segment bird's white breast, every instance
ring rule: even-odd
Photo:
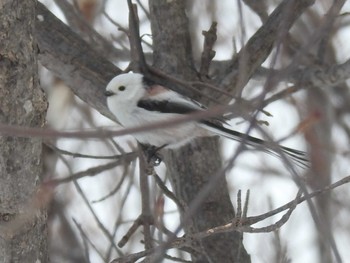
[[[167,144],[170,147],[178,147],[183,145],[196,136],[203,136],[207,135],[206,131],[199,127],[196,122],[188,122],[175,125],[163,125],[159,122],[167,121],[178,118],[180,114],[162,113],[154,111],[149,111],[127,102],[123,102],[118,105],[107,105],[115,115],[120,123],[126,128],[136,127],[155,124],[158,127],[144,132],[140,132],[132,135],[141,143],[148,144],[160,147]]]

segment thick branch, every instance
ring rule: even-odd
[[[273,12],[269,17],[266,22],[249,40],[233,60],[226,73],[226,75],[220,82],[227,90],[232,92],[234,90],[240,92],[249,80],[258,67],[262,64],[269,55],[273,46],[281,37],[281,33],[286,34],[298,17],[310,6],[314,3],[314,0],[302,0],[298,1],[290,0],[284,0]],[[227,102],[227,98],[222,97],[223,100]]]
[[[46,67],[67,84],[77,96],[104,115],[114,120],[114,116],[108,110],[105,102],[105,98],[103,94],[104,89],[109,80],[122,71],[101,56],[67,26],[58,19],[42,4],[38,2],[37,7],[36,34],[39,50],[39,59],[42,65]]]

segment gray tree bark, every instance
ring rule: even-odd
[[[194,65],[188,21],[185,8],[185,1],[149,0],[154,52],[154,66],[170,74],[189,80],[196,80],[196,71]],[[192,202],[204,188],[213,176],[215,176],[221,171],[222,163],[219,151],[218,139],[208,138],[194,141],[178,150],[166,152],[165,159],[168,173],[176,195],[185,206],[190,206]],[[221,176],[211,190],[201,201],[199,206],[188,221],[184,223],[185,234],[190,236],[195,233],[229,223],[234,217],[235,213],[229,195],[225,177]],[[242,245],[242,235],[237,232],[218,234],[218,235],[200,240],[195,246],[198,249],[191,254],[193,262],[250,262],[250,258]],[[183,218],[189,210],[185,209],[180,212]]]
[[[11,262],[48,262],[47,243],[46,210],[28,211],[38,186],[42,180],[42,140],[38,138],[22,138],[7,136],[0,136],[0,261],[4,263]],[[8,0],[0,1],[0,122],[8,124],[35,127],[43,127],[45,120],[45,115],[47,107],[47,102],[43,92],[39,87],[37,61],[36,55],[37,51],[34,34],[36,1]],[[30,216],[28,212],[34,212]]]

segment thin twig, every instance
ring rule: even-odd
[[[74,158],[82,158],[101,159],[115,159],[124,158],[124,155],[111,155],[107,156],[95,155],[90,155],[78,153],[75,153],[61,149],[54,145],[50,143],[45,143],[46,146],[55,151],[61,154],[72,156]],[[135,154],[136,157],[136,153],[134,152],[128,154]]]
[[[138,4],[141,8],[142,10],[145,14],[148,20],[150,20],[150,14],[149,12],[144,5],[144,3],[140,3],[142,2],[140,0],[136,0]]]
[[[104,57],[109,59],[113,58],[117,58],[120,60],[126,60],[129,53],[125,50],[120,50],[116,48],[108,41],[95,30],[82,16],[78,11],[77,13],[77,7],[72,6],[67,0],[53,0],[59,7],[65,16],[65,17],[72,29],[88,42],[96,49],[98,50],[99,54],[104,56]]]
[[[122,210],[125,205],[130,193],[130,191],[134,183],[133,181],[135,173],[136,162],[133,162],[132,169],[131,167],[130,179],[125,191],[125,192],[120,203],[120,211],[116,219],[114,226],[113,233],[113,237],[115,238],[117,231],[122,224],[123,223],[122,220],[123,217]],[[113,250],[114,242],[113,244],[111,243],[106,253],[108,259],[110,260],[111,254]]]
[[[180,248],[185,247],[192,243],[195,239],[199,239],[214,235],[214,234],[231,232],[232,231],[240,231],[253,233],[254,232],[260,232],[273,231],[278,227],[270,228],[253,228],[249,226],[266,219],[267,218],[275,215],[285,210],[289,210],[289,212],[284,216],[289,217],[291,213],[297,205],[307,200],[331,190],[345,184],[350,183],[350,175],[324,188],[317,191],[311,193],[307,196],[300,196],[301,192],[299,191],[296,198],[292,201],[274,210],[258,216],[244,218],[246,220],[239,222],[242,223],[237,225],[237,221],[232,222],[226,225],[215,228],[210,229],[195,234],[190,237],[175,238],[167,247],[170,248]],[[161,247],[165,246],[162,244],[155,248],[150,249],[137,253],[128,255],[122,258],[116,259],[110,263],[133,262],[139,259],[148,255],[158,252]]]
[[[57,185],[74,181],[87,176],[91,177],[113,168],[124,163],[125,162],[131,162],[134,157],[127,156],[129,157],[118,159],[120,160],[115,161],[102,165],[90,168],[84,171],[79,172],[74,174],[74,173],[69,176],[63,178],[53,179],[48,182],[51,183],[55,185]]]
[[[217,23],[213,22],[209,30],[207,31],[202,31],[204,38],[203,50],[201,58],[200,71],[200,76],[206,78],[208,78],[210,64],[216,53],[213,49],[213,47],[217,39]]]
[[[83,229],[81,225],[77,222],[75,218],[72,218],[73,222],[78,230],[80,234],[82,239],[83,239],[84,244],[87,243],[92,246],[92,247],[95,251],[100,257],[103,260],[105,260],[105,256],[104,258],[103,254],[90,239]],[[87,251],[88,252],[84,254],[88,257],[84,259],[89,261],[87,262],[90,262],[90,260],[88,256],[89,254],[89,252]],[[88,248],[87,245],[86,248]]]
[[[89,202],[85,194],[78,183],[77,180],[73,180],[73,183],[78,193],[82,198],[84,202],[94,219],[95,219],[96,223],[101,230],[105,235],[110,242],[112,243],[113,247],[117,251],[120,253],[120,251],[116,245],[114,243],[113,237],[104,226],[100,220],[99,219],[96,213]],[[60,158],[66,166],[70,173],[70,174],[74,174],[73,173],[72,169],[67,160],[67,159],[60,155]]]
[[[46,138],[74,138],[83,140],[89,138],[106,138],[119,136],[153,130],[158,128],[171,127],[184,123],[196,120],[205,119],[209,119],[213,117],[220,116],[232,110],[233,105],[227,105],[225,106],[215,106],[203,111],[199,111],[189,114],[179,116],[175,118],[171,118],[170,120],[154,122],[146,125],[142,125],[135,127],[127,128],[116,130],[96,129],[92,130],[68,131],[60,131],[48,128],[36,128],[32,127],[11,125],[0,123],[0,134],[5,135],[29,138],[35,137]]]
[[[128,166],[126,168],[126,169],[123,169],[123,173],[120,180],[116,186],[116,187],[113,188],[109,193],[97,200],[93,200],[92,202],[93,204],[96,203],[101,202],[107,199],[112,196],[117,192],[119,191],[124,181],[127,177],[129,173],[128,174],[129,170],[127,168]]]
[[[132,4],[131,0],[127,0],[128,5],[129,9],[129,33],[130,31],[129,37],[131,53],[132,63],[133,63],[132,67],[135,72],[142,72],[140,73],[147,71],[147,66],[142,47],[139,29],[139,19],[137,15],[137,5],[133,4]]]
[[[133,223],[127,232],[118,243],[118,247],[122,248],[128,241],[131,237],[136,231],[138,228],[138,227],[142,225],[142,215],[140,215]]]
[[[147,159],[144,152],[142,151],[140,146],[139,156],[140,174],[140,179],[141,201],[142,213],[141,215],[144,233],[144,237],[145,249],[149,249],[153,247],[153,240],[151,232],[151,227],[154,223],[153,215],[152,214],[150,204],[150,188],[148,180],[149,179],[147,171],[149,170]]]
[[[175,196],[173,192],[171,192],[163,182],[156,172],[155,172],[151,175],[154,177],[155,181],[158,186],[168,198],[172,200],[179,208],[180,210],[184,211],[185,207],[185,204],[182,204],[180,200]]]
[[[350,183],[350,176],[348,176],[330,185],[319,190],[315,191],[311,193],[310,192],[308,196],[301,196],[297,201],[298,205],[299,204],[314,197],[329,191],[338,187],[345,184]],[[247,223],[250,224],[254,224],[263,220],[267,218],[275,215],[283,211],[288,209],[294,204],[295,200],[294,200],[290,202],[289,202],[282,206],[272,211],[270,211],[261,215],[246,218]]]

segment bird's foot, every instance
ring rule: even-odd
[[[151,145],[147,145],[141,144],[143,150],[145,154],[147,162],[153,166],[158,166],[160,165],[162,161],[162,157],[159,151],[167,145],[164,145],[159,147]]]

